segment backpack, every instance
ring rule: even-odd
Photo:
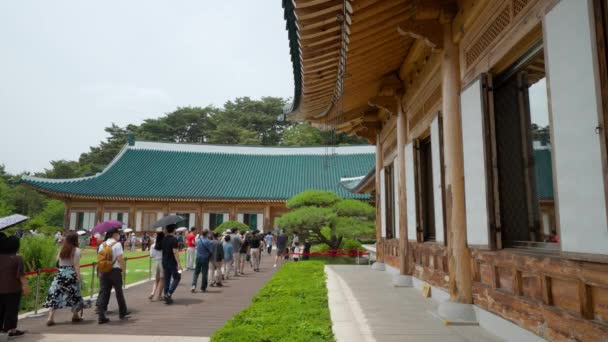
[[[118,242],[116,241],[110,244],[103,243],[101,251],[97,254],[97,270],[101,273],[108,273],[112,271],[114,262],[112,248]]]

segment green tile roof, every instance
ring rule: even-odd
[[[327,156],[326,152],[334,149],[318,148],[292,148],[173,144],[136,142],[134,146],[126,146],[110,165],[102,172],[92,177],[59,180],[24,177],[22,182],[41,191],[71,197],[198,199],[225,200],[284,200],[307,189],[331,190],[346,198],[367,198],[366,195],[352,194],[339,185],[341,178],[366,174],[375,164],[374,148],[370,146],[348,146],[335,148],[336,155]]]

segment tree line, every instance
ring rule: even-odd
[[[102,170],[114,158],[127,142],[128,134],[133,134],[136,140],[163,142],[277,146],[304,146],[366,144],[366,141],[340,133],[319,129],[304,123],[296,123],[278,119],[287,103],[285,99],[274,97],[263,97],[258,100],[247,97],[240,97],[225,103],[222,107],[209,106],[203,107],[181,107],[158,118],[145,119],[142,123],[119,126],[113,123],[103,130],[109,135],[105,140],[81,154],[78,160],[55,160],[50,162],[51,167],[41,172],[26,172],[39,177],[52,178],[71,178],[94,175]],[[61,227],[63,222],[63,204],[59,201],[51,199],[17,183],[21,175],[11,175],[6,172],[4,165],[0,164],[0,217],[17,212],[34,218],[27,224],[32,228],[51,226]]]

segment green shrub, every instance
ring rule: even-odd
[[[350,239],[345,239],[342,244],[342,248],[345,249],[357,249],[361,250],[362,249],[362,245],[358,240]]]
[[[54,267],[57,255],[57,247],[53,238],[45,235],[26,235],[21,240],[19,254],[23,257],[26,271],[31,271],[33,270]]]
[[[314,245],[311,248],[311,252],[314,253],[319,253],[328,251],[330,249],[329,245],[322,243]]]
[[[289,263],[283,266],[253,299],[253,303],[229,320],[226,325],[215,332],[210,340],[215,342],[228,341],[297,341],[305,342],[314,341],[334,341],[331,326],[324,272],[324,263],[315,261],[305,261],[307,262]]]
[[[227,230],[231,229],[236,228],[240,231],[243,230],[251,230],[249,229],[251,228],[243,223],[236,221],[225,221],[215,228],[215,232],[223,233]]]

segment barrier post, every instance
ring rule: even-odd
[[[126,281],[128,266],[127,267],[128,257],[125,257],[124,259],[125,265],[125,269],[123,273],[123,288],[126,288]]]
[[[41,277],[41,270],[37,268],[36,273],[36,284],[35,288],[36,288],[35,298],[35,302],[34,313],[27,316],[27,317],[32,318],[45,316],[43,314],[39,313],[38,314],[39,302],[40,283]]]
[[[90,288],[90,298],[92,301],[94,290],[94,286],[96,275],[96,262],[93,262],[92,265],[91,283]]]
[[[356,260],[356,264],[359,265],[360,263],[360,255],[361,251],[358,249],[357,248]]]

